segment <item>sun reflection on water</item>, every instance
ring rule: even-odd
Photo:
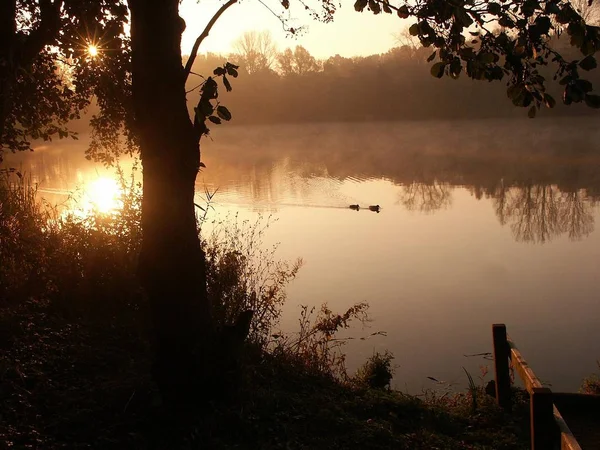
[[[108,213],[118,208],[122,191],[116,180],[112,178],[102,177],[87,184],[84,190],[84,197],[82,203],[82,207],[85,209],[91,209],[101,213]]]

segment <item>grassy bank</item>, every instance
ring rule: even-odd
[[[139,247],[139,189],[131,179],[122,179],[123,196],[121,208],[111,214],[61,215],[36,201],[34,188],[19,173],[3,174],[0,189],[0,444],[9,448],[186,449],[372,449],[527,449],[527,404],[519,400],[511,417],[499,410],[480,386],[474,386],[467,393],[432,392],[416,397],[389,390],[390,354],[376,355],[356,374],[348,374],[335,332],[367,317],[367,305],[359,303],[340,315],[326,308],[303,310],[298,333],[284,334],[277,331],[277,323],[285,295],[285,285],[296,276],[302,262],[279,262],[273,250],[264,250],[259,242],[269,223],[238,223],[233,217],[206,239],[209,290],[219,323],[227,323],[245,308],[257,310],[243,358],[241,373],[219,402],[198,405],[193,411],[182,414],[166,410],[149,375],[150,353],[146,304],[135,278],[136,257]]]

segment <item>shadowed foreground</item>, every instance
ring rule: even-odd
[[[285,285],[295,277],[302,261],[289,265],[273,258],[273,250],[263,251],[260,240],[267,226],[230,222],[206,242],[208,270],[207,285],[219,323],[227,327],[243,310],[255,310],[249,337],[237,369],[221,380],[222,393],[212,402],[190,399],[185,413],[166,409],[150,376],[152,352],[148,341],[149,309],[135,277],[135,262],[139,247],[139,195],[124,187],[123,207],[112,215],[55,218],[35,201],[35,190],[19,175],[0,184],[0,440],[2,448],[55,450],[60,448],[77,449],[360,449],[511,449],[528,448],[527,403],[516,401],[512,416],[503,412],[475,385],[465,394],[428,392],[419,398],[365,386],[384,386],[389,384],[391,355],[373,356],[369,362],[379,364],[380,372],[365,369],[352,378],[345,371],[335,332],[347,328],[352,320],[367,321],[367,304],[356,304],[340,315],[323,306],[320,311],[303,307],[300,318],[300,331],[292,336],[279,335],[275,328],[285,297]]]
[[[528,436],[520,414],[512,418],[505,415],[493,404],[492,399],[479,392],[477,409],[473,413],[470,395],[437,396],[433,393],[421,399],[398,393],[342,385],[329,377],[305,370],[283,355],[276,357],[249,351],[244,364],[244,376],[240,376],[219,405],[208,405],[182,417],[166,412],[159,404],[158,395],[150,379],[146,345],[132,329],[108,329],[69,323],[40,304],[30,303],[2,319],[2,366],[0,374],[1,440],[13,448],[151,448],[164,449],[187,448],[246,448],[250,449],[351,448],[461,449],[478,448],[501,449],[527,448]],[[526,413],[526,404],[516,407]]]

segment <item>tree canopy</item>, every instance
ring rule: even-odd
[[[70,136],[66,123],[78,116],[93,98],[100,108],[91,123],[94,132],[90,155],[97,158],[115,152],[127,142],[135,142],[135,128],[131,105],[131,52],[128,31],[129,12],[126,1],[96,0],[15,0],[3,3],[0,54],[2,80],[13,80],[2,84],[1,149],[22,150],[30,148],[30,139]],[[432,50],[428,60],[431,64],[430,71],[433,76],[456,78],[463,74],[473,79],[490,81],[503,80],[507,85],[507,95],[515,106],[529,107],[530,117],[542,106],[553,107],[556,101],[547,91],[548,80],[539,72],[542,66],[550,65],[554,73],[553,79],[563,86],[562,101],[566,104],[581,102],[595,108],[600,107],[600,97],[592,93],[593,86],[583,74],[596,67],[595,51],[600,47],[599,28],[585,22],[596,17],[587,0],[572,2],[561,0],[464,1],[436,0],[421,0],[414,2],[390,2],[386,0],[358,0],[353,4],[356,11],[377,14],[395,14],[401,19],[417,20],[410,28],[410,34]],[[242,70],[250,72],[272,67],[277,60],[269,33],[248,33],[238,41]],[[291,34],[299,30],[288,25],[282,14],[286,9],[307,8],[314,18],[326,22],[331,20],[336,10],[335,4],[329,0],[303,5],[283,0],[278,11]],[[314,70],[314,61],[306,61],[301,47],[292,52],[284,53],[278,62],[283,70],[291,73]],[[552,35],[567,33],[571,44],[581,52],[578,59],[567,59],[548,44]],[[100,51],[94,56],[87,51],[93,44]],[[126,140],[116,139],[123,134]]]

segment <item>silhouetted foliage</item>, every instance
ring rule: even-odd
[[[228,104],[236,114],[235,124],[381,120],[414,120],[421,119],[503,117],[524,116],[523,112],[507,101],[505,85],[498,83],[476,83],[466,77],[453,80],[424,76],[430,50],[418,44],[394,47],[384,54],[361,57],[345,58],[338,55],[319,61],[300,46],[282,51],[277,57],[277,71],[265,70],[253,73],[237,80],[236,89],[228,98]],[[193,72],[203,73],[226,60],[226,55],[208,54],[198,56]],[[562,115],[595,114],[594,110],[583,107],[566,108],[561,101],[552,113]],[[560,96],[560,86],[550,86],[548,92],[555,97]],[[568,38],[553,39],[553,47],[564,46]],[[594,70],[589,77],[595,83],[600,80]],[[552,75],[547,68],[541,68],[541,73],[548,77]],[[233,54],[229,59],[238,62]],[[563,48],[563,52],[569,52],[570,48]],[[243,60],[239,66],[244,70]]]

